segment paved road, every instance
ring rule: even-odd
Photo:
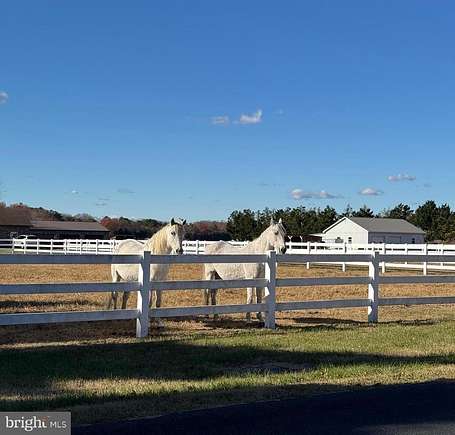
[[[455,381],[436,382],[396,386],[384,386],[349,392],[320,395],[315,397],[291,399],[232,406],[199,411],[172,414],[154,418],[149,418],[74,428],[73,433],[79,435],[108,434],[112,435],[171,434],[225,435],[264,434],[343,434],[347,433],[366,434],[455,434]]]

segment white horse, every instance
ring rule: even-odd
[[[182,245],[185,221],[180,219],[176,220],[172,219],[169,223],[162,228],[143,244],[135,240],[130,239],[121,241],[118,246],[114,249],[114,254],[132,255],[141,254],[145,251],[151,251],[152,254],[183,254]],[[112,282],[129,281],[138,281],[139,265],[135,264],[112,264],[111,267]],[[169,268],[169,264],[156,264],[151,266],[150,275],[150,280],[165,280],[167,276]],[[161,307],[161,291],[152,291],[152,307]],[[109,310],[113,304],[115,310],[117,306],[118,292],[110,292],[107,307]],[[130,292],[123,292],[122,309],[126,308],[129,295]]]
[[[227,242],[222,241],[205,246],[205,254],[263,254],[270,250],[274,250],[278,253],[286,253],[285,237],[286,233],[281,218],[276,224],[272,219],[269,227],[256,239],[244,246],[235,246]],[[263,263],[256,264],[234,263],[218,264],[205,264],[204,271],[205,279],[210,280],[221,279],[225,280],[234,279],[251,279],[264,278],[265,274],[265,267]],[[254,292],[256,296],[257,303],[262,303],[263,292],[263,288],[252,288],[247,288],[247,304],[253,303]],[[205,303],[208,306],[211,298],[211,305],[216,305],[217,289],[204,289]],[[257,313],[257,319],[263,320],[262,313]],[[246,314],[247,321],[251,321],[251,313]],[[213,318],[217,318],[216,314]]]

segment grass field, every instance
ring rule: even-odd
[[[455,377],[455,306],[444,306],[394,307],[380,309],[380,324],[371,326],[366,323],[366,309],[316,310],[277,314],[277,331],[262,330],[257,323],[247,325],[241,315],[222,316],[219,322],[204,318],[168,320],[163,331],[154,330],[146,340],[134,338],[134,321],[126,321],[11,327],[0,327],[0,410],[70,409],[76,423],[119,419],[238,402],[282,397],[351,388],[362,388],[379,383],[401,383]],[[109,268],[104,266],[0,266],[0,282],[75,282],[104,281],[109,279]],[[26,312],[100,309],[105,305],[106,294],[77,294],[72,295],[10,296],[0,298],[0,312]],[[278,300],[325,299],[351,297],[366,297],[366,286],[340,286],[336,287],[284,288],[278,290]],[[416,295],[455,295],[455,285],[381,286],[382,296]],[[302,266],[281,266],[279,276],[343,276],[342,270],[331,268],[313,268],[308,271]],[[200,305],[203,299],[200,290],[165,293],[163,305]],[[172,268],[170,279],[198,279],[202,275],[199,265]],[[227,290],[220,293],[220,303],[239,303],[244,301],[245,290]],[[354,269],[347,272],[350,276],[367,274],[365,269]]]

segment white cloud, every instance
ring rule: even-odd
[[[369,187],[362,189],[359,193],[360,195],[373,196],[378,196],[383,194],[383,191]]]
[[[332,194],[324,190],[322,190],[319,192],[314,192],[304,191],[301,189],[295,189],[291,191],[291,195],[294,199],[298,200],[303,199],[329,199],[340,198],[343,196],[339,195]]]
[[[416,179],[416,177],[408,174],[400,174],[396,175],[392,175],[387,177],[388,181],[394,182],[401,181],[415,181]]]
[[[74,189],[74,190],[71,191],[71,193],[75,195],[79,194],[79,191],[78,191]]]
[[[3,91],[0,91],[0,104],[6,103],[9,97],[7,93]]]
[[[230,121],[228,116],[224,115],[222,116],[215,116],[211,118],[211,123],[214,125],[225,125],[229,124]]]
[[[275,113],[278,115],[282,115],[284,114],[284,110],[282,109],[278,109]]]
[[[251,114],[243,114],[240,116],[239,123],[244,125],[251,124],[256,124],[261,122],[262,120],[262,115],[263,113],[261,109],[258,109],[255,113]]]

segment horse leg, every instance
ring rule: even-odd
[[[263,297],[264,292],[262,291],[265,290],[261,287],[256,287],[256,291],[257,303],[260,304],[262,303]],[[264,321],[264,317],[262,312],[258,312],[257,315],[257,319],[261,321],[261,322]]]
[[[107,301],[107,309],[110,310],[112,306],[114,310],[117,309],[118,292],[114,291],[108,294]]]
[[[152,291],[152,308],[157,308],[161,307],[162,295],[162,291],[160,290],[155,290],[157,291]],[[162,328],[165,326],[160,318],[154,318],[153,320],[153,324],[158,328]]]
[[[249,287],[247,289],[247,304],[252,304],[253,302],[253,288]],[[252,313],[248,312],[246,314],[246,320],[248,323],[251,322],[251,314]]]
[[[211,299],[211,304],[212,306],[216,306],[217,304],[217,289],[211,289],[211,295],[210,293]],[[218,320],[219,318],[219,314],[214,314],[213,318],[214,320]]]
[[[204,289],[203,291],[204,305],[208,306],[210,303],[210,289]]]
[[[130,294],[129,290],[128,292],[124,291],[126,292],[123,292],[122,305],[122,309],[126,309],[127,305],[127,302]]]
[[[114,310],[118,308],[117,307],[118,292],[114,291],[108,294],[107,307],[108,310],[110,310],[112,305]],[[117,272],[113,269],[111,269],[112,282],[120,282],[120,277]]]
[[[215,289],[204,289],[204,302],[206,306],[212,305],[216,306],[216,302],[217,290]],[[217,276],[216,272],[212,269],[205,269],[205,280],[214,280],[218,277]],[[218,314],[214,314],[214,320],[218,320]]]

